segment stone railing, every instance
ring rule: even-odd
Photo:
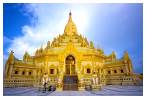
[[[92,83],[91,78],[84,78],[84,84],[87,85],[91,85]]]
[[[17,87],[34,87],[34,85],[38,82],[36,80],[30,79],[20,79],[22,80],[18,79],[4,79],[4,83],[3,81],[4,84],[3,84],[5,88],[8,87],[14,88]]]
[[[106,76],[106,84],[109,85],[142,85],[142,80],[138,79],[139,78],[134,75],[129,76],[127,75],[117,76],[113,76],[109,75],[111,76]]]

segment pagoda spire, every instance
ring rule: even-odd
[[[130,60],[130,59],[129,55],[127,51],[125,51],[124,54],[124,59],[126,60]]]
[[[68,22],[65,27],[64,32],[66,35],[71,36],[77,34],[77,29],[75,24],[72,19],[72,14],[70,9]]]
[[[72,20],[72,16],[71,9],[69,13],[69,17],[68,24],[69,22],[73,23]]]

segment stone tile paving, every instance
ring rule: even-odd
[[[4,96],[142,96],[143,94],[143,86],[104,86],[101,91],[61,91],[47,92],[49,91],[45,92],[40,91],[36,88],[4,88],[3,92]]]

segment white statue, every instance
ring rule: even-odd
[[[43,85],[48,83],[49,79],[47,73],[45,73],[42,78],[42,81]]]
[[[94,85],[95,83],[95,78],[93,76],[92,81]]]
[[[98,79],[98,77],[96,77],[95,80],[96,84],[99,84]]]
[[[62,81],[59,77],[58,79],[58,83],[61,84],[62,82]]]
[[[94,74],[92,80],[94,85],[95,84],[99,84],[99,81],[97,80],[99,80],[96,74]]]

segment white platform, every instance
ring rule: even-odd
[[[23,95],[30,96],[142,96],[143,94],[143,86],[103,86],[101,91],[62,91],[48,92],[44,93],[35,88],[4,88],[4,92],[3,90],[5,96],[25,96]]]

